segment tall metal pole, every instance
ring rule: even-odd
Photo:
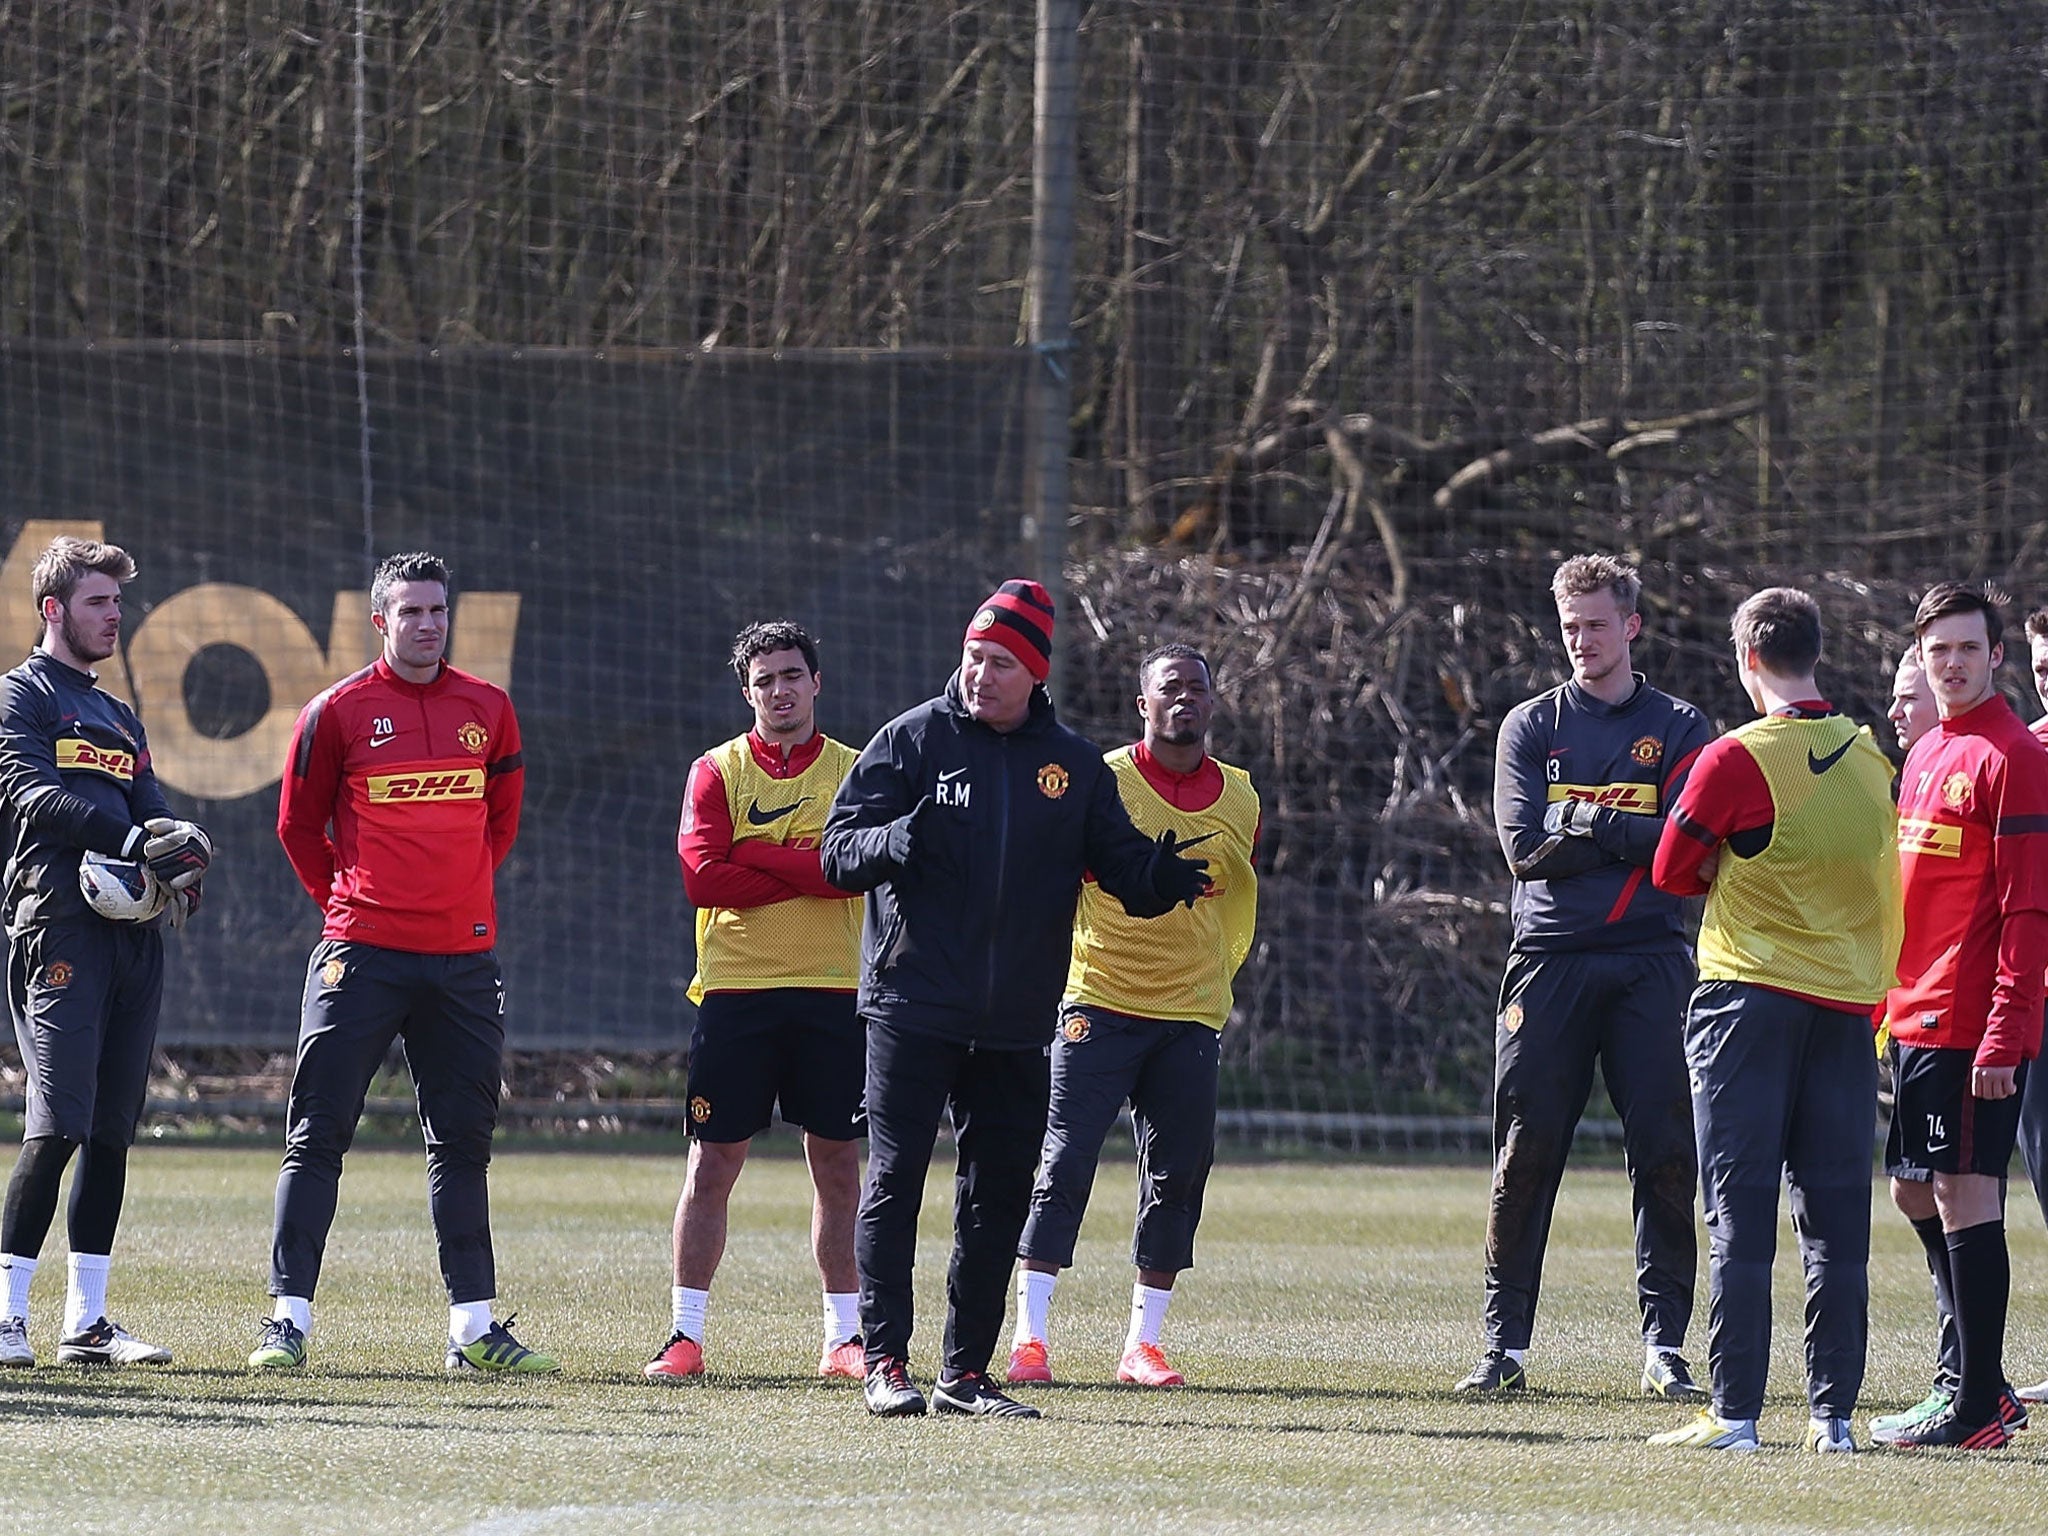
[[[1070,503],[1071,326],[1075,235],[1080,0],[1038,0],[1035,88],[1034,197],[1030,266],[1025,309],[1025,338],[1035,355],[1026,383],[1027,442],[1023,537],[1039,579],[1052,595],[1063,619],[1055,635],[1071,634],[1062,574]],[[1065,675],[1068,647],[1056,640],[1053,683],[1056,695]]]

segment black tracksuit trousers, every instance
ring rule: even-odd
[[[913,1320],[913,1274],[919,1213],[941,1116],[950,1112],[956,1146],[954,1244],[947,1275],[947,1311],[940,1376],[948,1380],[987,1369],[1000,1335],[1019,1238],[1027,1213],[1047,1115],[1050,1070],[1045,1048],[990,1049],[869,1019],[865,1101],[870,1159],[855,1237],[862,1328],[869,1365],[887,1357],[909,1361]]]

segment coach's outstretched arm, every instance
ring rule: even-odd
[[[822,838],[820,861],[825,880],[841,891],[863,893],[903,874],[914,858],[919,816],[928,803],[917,788],[916,776],[922,769],[922,744],[905,731],[886,726],[868,744],[834,797]]]
[[[1085,835],[1085,850],[1088,867],[1103,890],[1116,897],[1130,916],[1145,919],[1160,917],[1184,902],[1191,906],[1208,887],[1207,860],[1184,857],[1163,838],[1156,844],[1135,829],[1118,789],[1114,773],[1102,772],[1091,786]]]

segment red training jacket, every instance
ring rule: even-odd
[[[1899,965],[1900,982],[1886,1001],[1891,1034],[1903,1045],[1973,1050],[1977,1065],[2003,1068],[2037,1056],[2042,1039],[2043,951],[2048,948],[2048,753],[1997,694],[1961,716],[1941,722],[1912,747],[1901,774],[1899,837],[1905,906],[1905,939]]]
[[[406,683],[381,659],[311,700],[298,716],[280,796],[278,835],[304,887],[325,912],[324,937],[416,953],[457,954],[489,950],[496,938],[493,876],[516,839],[523,789],[521,742],[511,701],[496,685],[448,665],[427,685]]]

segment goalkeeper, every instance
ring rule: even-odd
[[[36,560],[30,588],[44,623],[43,639],[27,660],[0,679],[0,802],[5,802],[7,850],[4,902],[8,938],[8,1001],[26,1075],[25,1140],[0,1213],[0,1269],[6,1292],[0,1311],[0,1366],[28,1367],[36,1362],[27,1332],[30,1283],[57,1204],[60,1178],[75,1151],[79,1155],[68,1208],[69,1275],[59,1361],[110,1365],[168,1362],[172,1352],[132,1336],[108,1318],[105,1301],[110,1255],[124,1197],[127,1156],[142,1112],[161,999],[164,963],[161,926],[178,927],[196,907],[211,849],[203,830],[171,817],[136,712],[98,687],[93,667],[115,655],[119,640],[122,585],[137,575],[133,559],[118,546],[60,536]],[[147,863],[156,878],[173,888],[163,917],[139,923],[111,921],[88,906],[79,884],[80,855],[88,851]]]
[[[1597,1061],[1622,1124],[1634,1206],[1638,1291],[1645,1343],[1643,1389],[1671,1400],[1704,1398],[1680,1354],[1690,1320],[1697,1259],[1693,1207],[1698,1168],[1679,1025],[1693,977],[1679,901],[1648,884],[1648,873],[1668,809],[1711,732],[1700,711],[1655,689],[1631,669],[1631,645],[1641,629],[1637,572],[1606,556],[1578,556],[1562,563],[1552,582],[1571,678],[1510,711],[1501,727],[1496,758],[1495,813],[1500,840],[1513,876],[1512,939],[1497,1014],[1493,1176],[1485,1249],[1485,1353],[1455,1391],[1489,1393],[1522,1389],[1555,1198]]]
[[[986,1370],[996,1345],[1047,1116],[1050,1044],[1085,872],[1136,917],[1158,917],[1209,889],[1205,860],[1180,858],[1171,830],[1152,843],[1135,830],[1099,748],[1058,722],[1044,684],[1051,657],[1053,605],[1039,583],[1010,580],[978,608],[965,634],[961,665],[942,693],[886,724],[862,752],[830,808],[821,852],[824,876],[842,890],[867,892],[858,1005],[868,1029],[865,1093],[871,1162],[855,1230],[868,1411],[885,1416],[923,1414],[927,1402],[909,1377],[913,1262],[920,1205],[939,1120],[950,1110],[957,1150],[955,1244],[947,1279],[948,1317],[934,1404],[939,1411],[982,1416],[1039,1417],[991,1383]]]

